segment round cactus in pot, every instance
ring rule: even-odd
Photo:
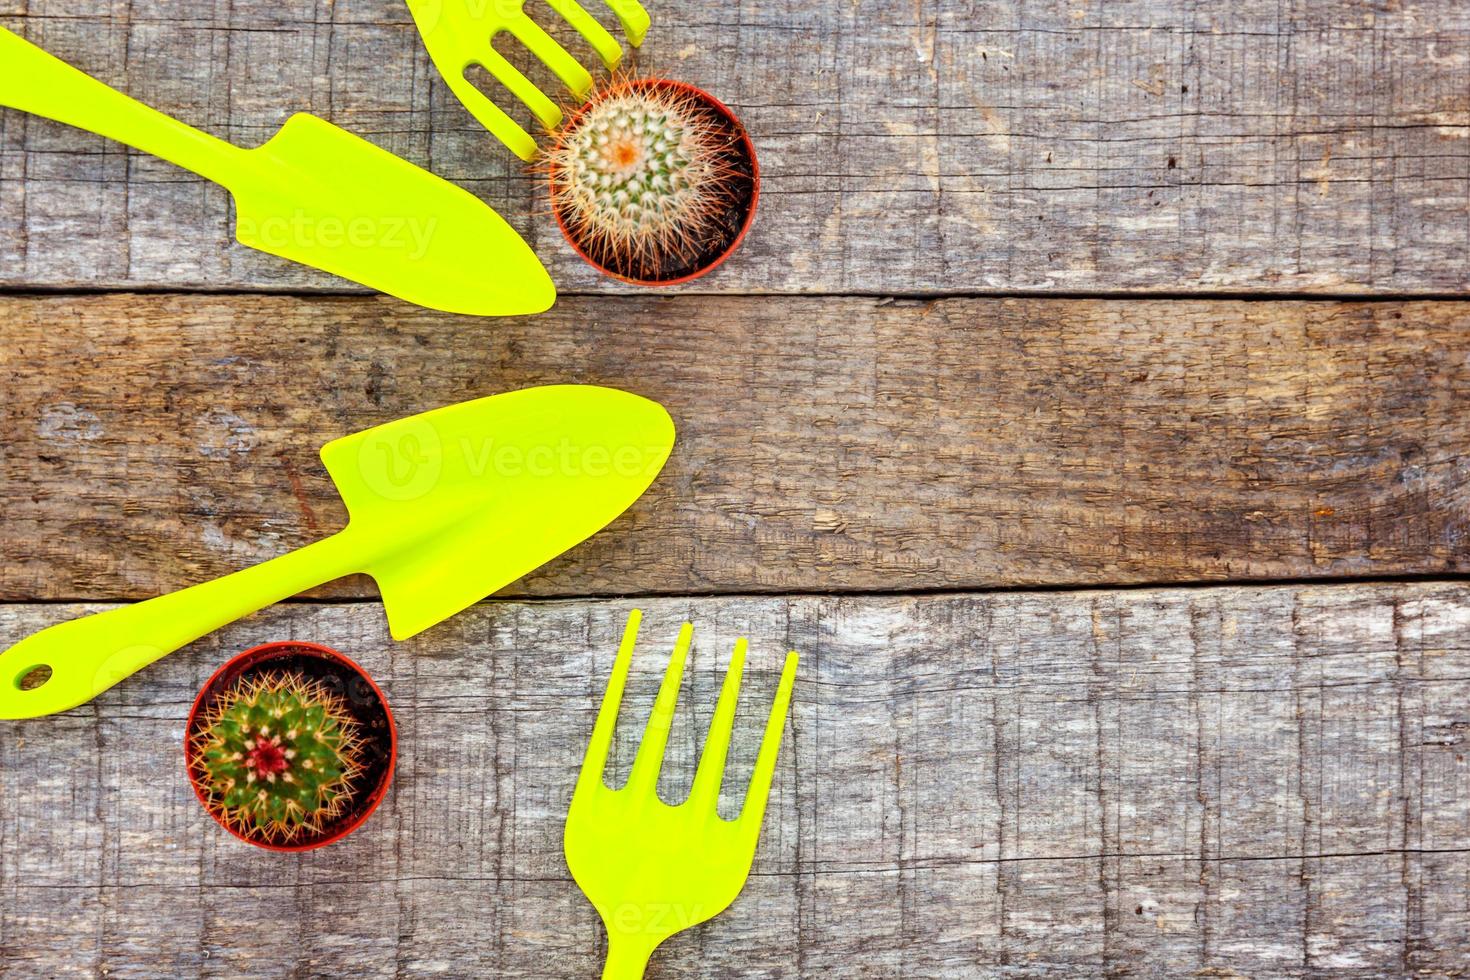
[[[188,722],[185,749],[190,779],[202,804],[220,825],[244,841],[271,849],[292,850],[321,846],[348,834],[374,809],[386,790],[396,754],[396,733],[382,693],[347,657],[315,644],[283,643],[249,650],[221,668],[201,692]]]
[[[209,710],[193,737],[194,768],[207,790],[209,811],[226,827],[278,844],[288,844],[303,835],[316,834],[343,810],[350,797],[353,778],[361,771],[358,727],[341,698],[326,689],[321,682],[283,673],[260,675],[232,689]]]
[[[716,267],[740,244],[753,217],[758,196],[759,173],[753,147],[742,125],[724,104],[691,85],[659,79],[620,79],[601,88],[557,130],[543,163],[550,179],[552,208],[566,238],[588,262],[618,279],[645,285],[666,285],[690,280]]]

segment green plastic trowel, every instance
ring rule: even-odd
[[[219,183],[232,193],[236,207],[236,237],[242,244],[341,276],[421,306],[456,313],[491,316],[539,313],[556,300],[553,281],[528,245],[500,215],[467,191],[315,116],[297,112],[262,146],[244,150],[140,103],[63,62],[10,31],[0,28],[0,104],[63,122],[126,143]]]
[[[189,589],[51,626],[0,652],[0,719],[30,718],[66,710],[89,700],[159,658],[220,627],[278,601],[350,573],[368,573],[378,582],[392,637],[407,639],[477,602],[593,535],[629,507],[650,485],[672,450],[676,430],[660,404],[626,392],[597,386],[563,385],[530,388],[467,402],[379,426],[330,442],[321,451],[321,459],[346,504],[350,520],[342,531],[283,556]]]

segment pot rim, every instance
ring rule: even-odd
[[[639,279],[618,274],[591,259],[570,233],[555,203],[555,173],[548,173],[548,186],[552,195],[552,211],[564,239],[586,263],[611,278],[629,284],[652,288],[681,285],[701,277],[721,266],[743,242],[753,223],[760,195],[761,178],[758,160],[753,143],[745,126],[730,108],[710,93],[690,83],[658,77],[627,79],[615,82],[604,91],[604,98],[637,85],[653,85],[683,90],[702,99],[732,123],[744,146],[751,164],[751,192],[747,214],[738,234],[714,261],[679,278],[653,280]],[[565,125],[570,128],[585,114],[591,102],[585,102],[572,115]]]
[[[217,669],[201,687],[186,719],[183,741],[185,769],[191,788],[205,811],[216,824],[241,841],[266,850],[281,852],[304,852],[332,844],[356,830],[378,807],[386,797],[395,773],[398,743],[397,727],[388,700],[374,679],[355,661],[333,648],[309,641],[286,640],[257,645],[234,655]],[[382,780],[373,790],[366,808],[353,820],[331,836],[303,845],[282,845],[258,841],[247,837],[221,822],[210,809],[206,797],[194,775],[190,745],[190,737],[206,694],[222,676],[236,668],[240,661],[253,657],[263,661],[269,659],[268,654],[283,648],[308,649],[350,668],[367,682],[376,694],[388,721],[389,747],[388,765]]]

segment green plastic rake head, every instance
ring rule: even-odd
[[[426,46],[441,76],[463,105],[490,132],[523,160],[532,161],[537,153],[537,140],[466,78],[465,71],[478,64],[528,107],[542,125],[551,130],[562,121],[562,109],[492,46],[492,39],[503,33],[510,34],[554,72],[578,102],[586,97],[593,85],[593,75],[525,12],[526,0],[406,0]],[[560,16],[590,44],[610,72],[619,65],[623,53],[618,41],[575,0],[545,0],[546,8]],[[638,0],[606,0],[633,47],[641,44],[650,25],[650,17]]]
[[[564,834],[565,857],[575,880],[600,913],[609,935],[609,953],[603,977],[609,980],[640,978],[653,951],[664,940],[723,911],[741,891],[751,868],[772,781],[798,663],[797,653],[788,653],[743,808],[735,820],[722,819],[717,810],[746,651],[744,638],[735,647],[688,799],[677,807],[658,799],[656,788],[692,634],[692,625],[683,624],[625,787],[612,791],[602,777],[642,615],[637,609],[630,615],[573,796]]]

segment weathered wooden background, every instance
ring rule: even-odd
[[[557,309],[533,320],[479,321],[421,311],[233,245],[228,195],[165,164],[52,123],[0,110],[0,645],[99,604],[139,599],[272,556],[330,531],[345,517],[314,454],[331,437],[447,402],[554,380],[616,384],[665,402],[681,428],[677,453],[649,494],[606,532],[487,603],[405,644],[390,643],[368,581],[346,580],[224,630],[65,716],[0,726],[0,974],[595,976],[602,932],[560,861],[560,819],[626,611],[648,610],[625,734],[635,731],[679,620],[700,628],[665,789],[686,780],[734,636],[753,640],[732,776],[744,779],[782,652],[806,655],[755,875],[730,911],[661,949],[651,976],[1458,976],[1470,971],[1470,390],[1470,6],[1456,0],[804,3],[651,3],[655,21],[640,67],[704,85],[739,111],[757,140],[764,176],[761,212],[747,245],[718,273],[672,292],[634,293],[592,276],[561,243],[537,188],[448,96],[397,0],[307,3],[0,0],[0,22],[129,93],[242,145],[264,140],[293,110],[312,110],[471,188],[526,232],[564,287]],[[189,794],[178,749],[187,704],[214,666],[248,644],[295,636],[344,648],[382,680],[403,730],[397,781],[384,809],[341,845],[293,858],[256,852],[218,831]]]
[[[753,878],[739,901],[714,923],[671,941],[656,958],[656,976],[937,975],[1111,971],[1177,976],[1223,969],[1253,975],[1307,971],[1330,975],[1454,971],[1465,945],[1466,704],[1470,702],[1470,589],[1458,584],[928,596],[654,599],[647,606],[632,718],[645,713],[680,619],[700,623],[682,725],[675,732],[664,787],[672,799],[686,789],[730,645],[743,632],[755,639],[731,778],[743,786],[786,644],[809,652]],[[611,655],[628,600],[487,604],[405,644],[394,645],[370,605],[289,605],[222,632],[79,711],[24,725],[0,745],[6,962],[18,972],[357,974],[444,972],[462,976],[596,976],[601,927],[566,875],[560,852],[561,823]],[[182,714],[217,662],[239,647],[290,636],[334,639],[387,684],[403,729],[397,784],[385,808],[345,843],[292,859],[257,851],[216,830],[177,771]],[[93,607],[14,605],[0,608],[0,628],[17,633]],[[625,774],[637,739],[624,738],[613,768]]]
[[[701,84],[740,110],[754,136],[765,175],[758,233],[722,276],[697,283],[696,290],[887,294],[1014,290],[1444,291],[1470,286],[1470,96],[1470,7],[1459,0],[1108,0],[988,0],[653,2],[656,24],[638,60],[644,69]],[[0,20],[84,69],[169,112],[244,145],[265,141],[293,111],[312,110],[475,190],[530,234],[566,287],[607,290],[567,249],[518,164],[479,128],[436,77],[401,0],[0,0]],[[0,121],[0,273],[10,285],[340,289],[341,283],[233,245],[227,192],[84,134],[12,114]]]

